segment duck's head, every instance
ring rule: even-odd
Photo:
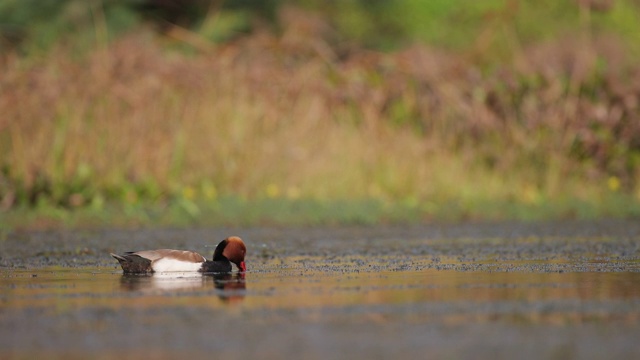
[[[246,252],[246,247],[244,243],[240,237],[232,236],[225,239],[218,244],[214,253],[213,261],[223,260],[222,257],[226,259],[232,263],[236,265],[241,272],[246,272],[246,266],[244,260]]]

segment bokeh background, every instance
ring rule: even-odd
[[[400,0],[303,0],[4,0],[0,2],[0,227],[193,225],[320,224],[564,218],[631,217],[640,215],[640,0]]]

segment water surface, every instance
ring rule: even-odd
[[[443,358],[631,358],[640,356],[640,232],[634,222],[542,225],[533,228],[530,224],[474,225],[402,228],[254,229],[17,233],[0,242],[0,351],[2,357],[93,358],[131,358],[150,355],[156,358],[183,358],[189,356],[244,358],[385,358],[400,356]],[[231,233],[244,237],[249,248],[248,271],[245,275],[157,274],[150,276],[123,275],[108,252],[160,247],[175,243],[177,247],[212,252],[208,245]]]

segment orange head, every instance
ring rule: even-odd
[[[236,236],[230,236],[218,244],[214,253],[213,261],[218,261],[226,259],[237,266],[240,271],[245,272],[246,270],[246,266],[244,260],[246,252],[246,247],[242,239]]]

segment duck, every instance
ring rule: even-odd
[[[237,236],[230,236],[220,242],[217,246],[213,254],[213,259],[210,261],[198,253],[193,251],[167,249],[147,250],[132,252],[127,252],[121,255],[111,253],[110,255],[119,262],[125,274],[143,274],[167,272],[191,272],[214,273],[230,273],[233,269],[232,264],[235,264],[240,272],[244,273],[246,269],[245,261],[246,247],[242,239]]]

